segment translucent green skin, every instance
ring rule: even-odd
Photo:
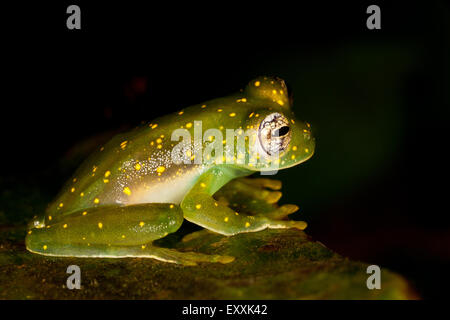
[[[179,141],[171,141],[172,131],[181,128],[188,129],[194,139],[194,121],[202,121],[202,134],[212,128],[221,130],[225,140],[227,129],[240,129],[257,128],[265,117],[276,112],[288,119],[291,135],[289,146],[277,157],[278,169],[291,167],[309,159],[313,155],[315,143],[310,131],[309,125],[296,119],[290,108],[290,103],[284,81],[278,78],[260,77],[250,82],[245,89],[236,94],[206,102],[157,119],[128,133],[117,136],[85,161],[41,217],[37,217],[31,221],[26,241],[27,250],[44,255],[80,257],[149,257],[164,261],[192,265],[198,262],[231,262],[234,258],[223,256],[212,256],[188,252],[181,252],[153,246],[151,242],[176,231],[181,225],[184,218],[209,230],[226,235],[257,231],[267,228],[306,228],[306,222],[285,220],[287,215],[297,210],[295,205],[276,206],[281,193],[277,191],[281,186],[278,181],[263,179],[252,179],[242,178],[258,171],[273,170],[264,162],[256,164],[216,163],[202,159],[200,163],[184,164],[174,164],[170,154]],[[229,203],[234,204],[241,212],[231,209]]]

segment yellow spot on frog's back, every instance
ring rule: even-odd
[[[248,222],[247,223],[246,221],[245,226],[247,229],[250,225],[250,223]]]
[[[227,218],[226,216],[224,219],[225,222],[228,222],[229,220],[228,216]]]
[[[48,216],[48,220],[51,221],[52,220],[52,216]]]
[[[75,190],[75,188],[71,188],[71,190],[69,190],[73,193]]]
[[[94,201],[95,204],[97,204],[101,201],[97,198],[95,198]]]
[[[161,143],[160,145],[159,143],[157,146],[157,149],[161,149],[162,147]]]
[[[110,176],[111,172],[109,170],[105,172],[104,177],[107,178]]]
[[[121,149],[125,149],[127,145],[128,141],[126,140],[122,142],[121,143],[120,145]]]
[[[204,188],[206,187],[206,184],[202,182],[201,184],[200,182],[200,186]]]
[[[172,203],[169,207],[170,209],[174,208],[174,205]]]
[[[130,194],[131,196],[131,191],[129,187],[125,187],[123,190],[123,194],[124,193],[129,196]]]
[[[277,103],[282,106],[284,105],[284,102],[282,100],[278,100]]]
[[[294,125],[295,123],[294,119],[291,119],[291,121]]]
[[[159,166],[156,171],[159,173],[163,173],[165,171],[165,167],[163,166]]]
[[[135,166],[135,170],[138,171],[142,168],[141,167],[140,163],[137,163]]]
[[[223,110],[224,109],[219,109],[221,108],[217,109],[217,112],[222,112]]]
[[[84,217],[87,213],[87,211],[84,211],[82,214]]]
[[[295,151],[297,150],[297,146],[293,146],[292,150]]]
[[[195,207],[197,208],[195,209],[201,209],[202,205],[201,207],[201,204],[197,204]]]
[[[109,179],[103,179],[103,182],[106,183],[104,184],[109,183]]]
[[[59,203],[59,207],[61,208],[65,205],[62,203],[63,202]]]
[[[144,249],[146,248],[146,245],[142,245],[141,248]]]
[[[43,248],[45,250],[47,250],[48,246],[47,248],[47,245],[44,245]]]
[[[102,222],[99,222],[98,224],[98,228],[101,229],[103,228],[103,226]]]
[[[121,238],[123,239],[127,236],[124,235],[122,235]]]
[[[80,197],[83,197],[84,196],[84,192],[81,192],[80,195]]]
[[[192,127],[192,122],[191,124],[190,122],[186,124],[186,128],[188,128],[188,129]]]
[[[63,228],[67,228],[67,226],[69,225],[65,224],[64,223]]]
[[[201,108],[206,108],[206,105],[202,105]]]
[[[309,149],[307,148],[304,149],[305,153],[309,153]]]
[[[150,127],[153,129],[155,129],[158,125],[159,124],[154,124]]]
[[[235,117],[236,115],[237,114],[233,112],[228,115],[231,117]]]
[[[251,114],[250,112],[249,118],[252,118],[254,114],[254,112],[252,112]]]
[[[292,155],[291,158],[293,160],[297,157],[294,155]]]
[[[139,224],[140,227],[143,227],[145,224],[142,220]]]
[[[182,115],[184,112],[185,111],[182,111],[178,112],[178,115]]]
[[[73,178],[73,180],[71,180],[75,183],[77,180],[77,178]]]
[[[254,83],[255,87],[259,87],[261,83],[260,81],[257,81]]]

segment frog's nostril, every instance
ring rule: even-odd
[[[33,219],[28,225],[28,229],[33,229],[37,228],[36,229],[45,227],[45,225],[44,221],[40,221],[39,219]]]

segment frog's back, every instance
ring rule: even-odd
[[[188,112],[192,107],[179,112],[159,118],[152,122],[141,126],[127,133],[117,135],[106,144],[94,152],[89,158],[85,160],[75,173],[66,183],[56,198],[48,207],[46,213],[49,215],[68,214],[74,211],[104,205],[161,202],[179,203],[184,195],[204,168],[198,165],[190,164],[177,165],[172,162],[171,152],[177,141],[171,141],[171,132],[180,127],[190,129],[196,116],[193,112]],[[178,117],[180,121],[173,121],[173,117]],[[191,116],[181,117],[186,114],[191,113]]]
[[[203,164],[175,164],[172,160],[172,149],[179,142],[170,140],[172,133],[177,129],[187,129],[194,138],[194,127],[201,122],[200,132],[204,132],[209,128],[215,128],[223,131],[224,137],[226,128],[243,128],[238,124],[248,117],[248,110],[252,105],[239,93],[228,97],[213,100],[186,108],[172,114],[164,116],[124,134],[118,135],[88,158],[68,181],[59,195],[48,207],[47,214],[67,214],[77,210],[103,205],[160,202],[178,203],[182,200],[183,196],[195,182],[196,178],[209,167]]]

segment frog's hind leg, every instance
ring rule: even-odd
[[[218,202],[228,206],[239,212],[242,212],[251,215],[263,215],[271,219],[280,220],[284,219],[289,215],[297,211],[299,207],[293,204],[287,204],[280,206],[277,203],[283,194],[279,191],[281,188],[281,181],[264,178],[239,178],[231,181],[214,194],[214,197]]]
[[[180,252],[173,249],[163,248],[152,245],[152,241],[159,239],[177,230],[183,222],[183,213],[178,205],[153,203],[125,206],[106,206],[75,212],[42,228],[34,228],[30,229],[26,238],[26,246],[29,251],[47,256],[118,258],[130,257],[151,258],[163,261],[187,265],[194,265],[199,262],[216,262],[227,263],[233,261],[233,257],[214,255],[208,255],[191,252]]]

